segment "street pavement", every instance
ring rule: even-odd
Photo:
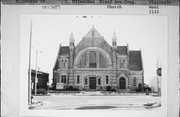
[[[34,96],[33,98],[33,102],[41,102],[41,104],[33,105],[32,105],[31,109],[39,109],[58,110],[84,110],[101,109],[120,110],[160,110],[161,104],[161,98],[159,97],[147,96],[143,95],[145,96],[80,96],[62,95],[55,95],[53,96]]]

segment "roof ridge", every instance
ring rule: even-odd
[[[68,46],[60,46],[63,47],[70,47]]]

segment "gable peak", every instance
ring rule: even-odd
[[[93,24],[91,30],[87,33],[85,37],[102,37],[98,31],[94,28],[94,26]]]

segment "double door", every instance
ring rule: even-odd
[[[89,80],[89,88],[92,89],[96,89],[96,77],[90,77]]]

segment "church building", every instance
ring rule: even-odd
[[[110,87],[120,91],[126,91],[124,92],[134,91],[137,89],[142,89],[144,84],[144,74],[142,60],[141,50],[129,50],[128,44],[125,46],[117,46],[117,38],[115,33],[113,33],[112,38],[112,45],[108,44],[102,35],[98,33],[98,31],[93,27],[82,39],[76,46],[75,44],[75,40],[72,32],[69,39],[69,46],[62,46],[60,45],[56,61],[53,70],[53,85],[55,88],[59,87],[58,85],[62,84],[64,89],[70,86],[77,88],[81,90],[105,90],[107,86],[111,86]]]

